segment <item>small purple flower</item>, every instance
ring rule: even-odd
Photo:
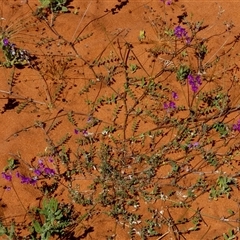
[[[43,165],[43,160],[41,159],[39,159],[38,162],[39,165]]]
[[[188,79],[189,85],[190,85],[193,92],[195,93],[197,92],[199,87],[202,83],[201,80],[200,75],[197,75],[195,78],[194,76],[190,74],[189,76],[188,74]]]
[[[21,183],[23,183],[30,184],[31,182],[31,178],[30,177],[22,176],[21,179]]]
[[[178,98],[178,94],[177,93],[173,91],[172,94],[172,98],[175,100],[179,99]]]
[[[189,44],[190,44],[192,39],[190,37],[186,36],[186,43]]]
[[[41,175],[41,171],[39,169],[35,169],[34,172],[36,175],[36,176],[40,176]]]
[[[196,147],[199,146],[199,142],[196,142],[192,144],[194,146],[192,147]]]
[[[85,137],[88,137],[89,135],[87,130],[83,130],[82,133]]]
[[[21,183],[24,184],[26,183],[27,184],[35,185],[37,181],[37,178],[33,178],[27,177],[23,175],[18,172],[17,172],[16,176],[21,179]]]
[[[176,103],[172,101],[168,101],[170,102],[165,102],[164,105],[164,109],[175,109],[176,107]]]
[[[21,183],[24,183],[29,184],[30,182],[30,178],[22,175],[20,178],[21,179]]]
[[[185,28],[181,27],[182,26],[177,26],[176,28],[175,26],[174,33],[177,38],[182,38],[187,36],[187,32],[186,32]]]
[[[4,38],[3,41],[4,46],[8,46],[9,44],[9,40],[6,38]]]
[[[173,108],[172,109],[176,108],[176,103],[172,101],[170,101],[169,104],[169,108]]]
[[[5,180],[10,181],[12,180],[12,178],[11,174],[7,174],[6,172],[2,172],[2,176]]]
[[[79,133],[79,130],[78,129],[74,129],[74,133],[77,134]]]
[[[92,115],[91,117],[90,115],[87,120],[87,123],[90,123],[93,119]]]
[[[43,170],[45,166],[43,162],[44,161],[40,159],[38,162],[38,169],[40,169],[42,171]]]
[[[19,172],[17,175],[21,180],[21,183],[28,183],[26,184],[30,183],[30,178],[20,174]]]
[[[188,148],[195,148],[199,146],[199,142],[193,142],[195,143],[190,143],[188,146]]]
[[[240,133],[240,119],[239,121],[238,119],[237,124],[233,124],[233,130],[235,131],[239,131]]]
[[[196,83],[199,85],[201,85],[202,84],[200,76],[201,75],[197,75],[195,79]]]
[[[53,175],[51,176],[55,175],[55,171],[54,170],[49,168],[45,168],[44,170],[45,174],[49,175]]]
[[[163,107],[164,105],[164,109],[168,109],[169,106],[167,102],[164,102]]]
[[[29,184],[30,183],[31,185],[35,185],[37,182],[37,178],[30,178]]]

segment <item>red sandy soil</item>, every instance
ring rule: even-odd
[[[239,32],[240,14],[239,16],[240,3],[231,1],[179,1],[170,6],[164,6],[160,1],[132,0],[116,14],[108,14],[107,16],[94,21],[85,28],[87,23],[102,16],[105,10],[114,7],[118,1],[83,1],[73,0],[70,5],[74,7],[71,12],[78,8],[78,14],[69,13],[57,15],[53,28],[65,39],[58,38],[43,21],[39,22],[33,17],[28,4],[22,4],[20,0],[14,1],[1,0],[3,20],[3,25],[8,21],[12,23],[19,21],[24,16],[24,21],[29,22],[28,27],[10,40],[14,42],[20,47],[27,49],[41,60],[42,75],[32,66],[21,69],[2,67],[0,73],[1,78],[0,85],[0,125],[1,131],[0,158],[0,169],[4,168],[9,157],[19,158],[23,161],[18,171],[23,174],[28,174],[30,161],[46,150],[46,136],[43,130],[33,126],[36,121],[46,122],[48,128],[56,116],[66,116],[67,112],[74,110],[78,123],[86,122],[90,113],[88,108],[83,99],[77,93],[93,75],[81,60],[76,60],[77,67],[73,65],[62,69],[63,56],[75,57],[76,53],[67,42],[72,42],[82,29],[84,34],[94,33],[87,41],[83,41],[75,46],[77,51],[83,59],[94,59],[101,55],[102,51],[118,39],[134,44],[134,50],[137,56],[144,55],[146,48],[160,43],[153,30],[145,20],[146,17],[151,18],[151,14],[145,14],[147,5],[158,11],[160,15],[165,10],[169,18],[173,17],[172,21],[177,23],[176,17],[182,11],[180,5],[184,4],[188,12],[193,14],[193,19],[203,19],[210,27],[205,31],[206,37],[215,32],[221,32],[224,28],[223,22],[231,20],[236,26],[228,36],[216,38],[211,48],[212,53],[216,52],[225,41],[230,42]],[[207,193],[201,196],[192,204],[190,209],[176,208],[171,214],[174,219],[180,219],[183,215],[187,217],[193,214],[192,209],[200,209],[205,221],[201,223],[201,230],[184,235],[186,239],[212,239],[220,234],[227,232],[231,228],[239,226],[236,219],[231,222],[222,221],[227,214],[227,208],[239,213],[239,194],[236,190],[232,195],[233,201],[223,197],[217,201],[209,200]],[[13,219],[17,222],[24,221],[28,208],[40,205],[36,198],[42,196],[37,187],[21,184],[17,178],[13,178],[11,183],[1,178],[0,185],[1,204],[0,211],[0,217],[6,221]],[[123,226],[104,214],[104,209],[96,209],[97,214],[83,226],[79,225],[74,230],[75,237],[83,237],[85,230],[92,227],[93,231],[87,234],[83,239],[105,239],[106,235],[114,235],[117,240],[130,239],[128,226]],[[56,140],[63,136],[59,133],[69,133],[73,135],[67,146],[71,146],[77,138],[74,134],[74,127],[62,118],[61,126],[51,133],[51,138]],[[56,89],[56,84],[52,83],[62,78],[67,80],[67,90],[62,94],[60,99],[53,100],[51,96]],[[31,104],[18,114],[18,106],[5,109],[10,98],[21,103],[32,98],[36,104]],[[88,95],[88,99],[95,99],[98,94],[106,94],[110,91],[105,82],[95,86],[95,91],[93,95]],[[166,233],[165,237],[152,239],[174,239],[171,229],[163,228]],[[141,44],[138,39],[139,33],[143,28],[146,32],[146,41]],[[35,45],[47,37],[55,39],[49,44]],[[155,204],[142,203],[142,215],[148,214],[147,207]],[[110,116],[106,113],[100,112],[102,121],[111,122]],[[58,196],[58,199],[68,201],[68,192],[63,189],[62,195]],[[87,190],[83,187],[88,184],[88,180],[83,178],[79,181],[82,191]],[[224,11],[222,17],[217,20],[220,5]],[[31,8],[36,9],[37,1],[29,1]],[[167,210],[162,202],[156,206],[165,211]],[[239,95],[237,88],[232,94],[233,98]],[[184,198],[184,191],[179,193],[179,199]],[[186,186],[191,184],[183,180],[182,184]],[[14,74],[12,87],[10,83],[12,74]],[[5,186],[10,186],[12,190],[6,191]],[[226,57],[226,64],[231,64],[227,61],[234,61]],[[145,66],[150,63],[146,56]],[[2,91],[11,91],[11,94],[7,94]],[[166,192],[171,190],[166,186]],[[51,24],[51,15],[48,20]],[[184,229],[187,225],[179,227]],[[192,176],[193,181],[197,176]],[[116,89],[118,83],[114,83]],[[49,106],[52,99],[53,104]],[[80,211],[81,207],[76,206]],[[110,44],[110,39],[114,39]]]

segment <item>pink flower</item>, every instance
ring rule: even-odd
[[[172,0],[160,0],[160,1],[165,3],[167,5],[171,5],[172,4]]]

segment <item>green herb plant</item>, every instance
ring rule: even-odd
[[[67,7],[68,3],[68,0],[39,0],[41,5],[39,8],[40,11],[44,10],[49,11],[53,13],[57,13],[61,12],[62,13],[67,12],[69,11]]]
[[[35,239],[47,240],[51,237],[55,235],[59,236],[64,235],[64,231],[66,227],[67,227],[72,223],[73,219],[71,219],[71,210],[68,206],[63,204],[59,204],[56,199],[52,198],[48,199],[44,199],[42,208],[35,208],[32,213],[34,217],[32,224],[32,232],[31,236],[35,236]],[[39,220],[36,219],[39,218]]]

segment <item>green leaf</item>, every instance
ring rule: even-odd
[[[35,220],[33,222],[33,226],[36,232],[38,233],[42,233],[42,228],[39,222]]]
[[[5,228],[2,224],[0,227],[0,236],[1,236],[5,235],[7,231],[6,228],[6,226]]]
[[[51,0],[40,0],[41,5],[45,8],[49,7],[49,6],[51,2]]]
[[[62,5],[61,12],[68,12],[68,8],[63,6]]]

